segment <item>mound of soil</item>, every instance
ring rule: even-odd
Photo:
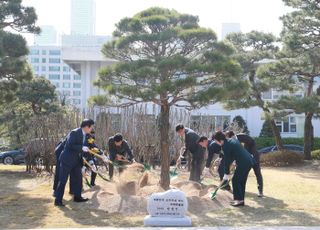
[[[151,194],[164,191],[159,185],[160,171],[156,170],[143,172],[143,166],[137,163],[129,166],[119,175],[119,173],[115,173],[115,177],[113,182],[108,182],[98,179],[97,184],[99,185],[89,189],[84,189],[85,196],[91,198],[89,204],[94,208],[103,210],[109,213],[119,213],[131,215],[147,214],[147,199]],[[214,181],[215,185],[211,184],[207,185],[189,181],[187,180],[190,173],[179,171],[178,177],[171,182],[171,187],[179,189],[184,192],[188,200],[189,209],[190,214],[204,214],[210,211],[214,211],[229,207],[229,203],[232,199],[232,193],[220,190],[216,199],[212,201],[210,198],[211,193],[219,183],[218,181]]]

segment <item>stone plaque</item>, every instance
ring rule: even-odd
[[[150,196],[148,200],[147,209],[150,216],[155,217],[168,217],[179,218],[184,217],[188,209],[188,203],[185,194],[181,191],[176,189],[172,189],[165,192],[159,193],[155,193]]]

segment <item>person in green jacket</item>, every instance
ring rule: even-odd
[[[246,185],[247,180],[249,172],[254,165],[254,161],[252,155],[248,151],[244,149],[238,140],[232,139],[227,140],[223,132],[220,131],[215,134],[215,142],[221,146],[224,153],[225,165],[224,169],[225,173],[223,180],[228,181],[230,177],[230,166],[234,160],[236,163],[236,169],[233,176],[232,180],[233,194],[234,200],[231,205],[236,207],[240,206],[244,206],[245,191]]]

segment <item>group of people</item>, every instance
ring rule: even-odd
[[[82,181],[83,172],[87,166],[91,169],[91,178],[90,185],[95,187],[95,180],[97,175],[96,171],[97,160],[95,156],[99,154],[99,158],[103,160],[105,164],[108,164],[110,178],[112,181],[114,168],[114,162],[117,162],[120,166],[124,161],[133,162],[134,158],[131,150],[126,140],[124,140],[122,134],[117,134],[109,138],[108,143],[108,154],[106,154],[98,148],[94,141],[94,121],[91,119],[84,119],[81,123],[80,127],[71,131],[66,137],[65,139],[59,142],[55,150],[56,158],[56,168],[53,189],[54,190],[53,195],[55,197],[54,206],[64,206],[63,201],[64,191],[68,179],[70,176],[70,187],[69,191],[74,197],[74,202],[85,202],[89,200],[81,195],[83,186]],[[118,171],[122,171],[120,167]]]
[[[229,183],[230,179],[232,181],[233,197],[234,199],[231,205],[236,207],[240,206],[244,206],[245,191],[248,175],[252,167],[256,176],[258,185],[259,197],[263,197],[263,179],[260,166],[260,156],[256,148],[255,140],[247,134],[239,134],[235,135],[233,131],[224,132],[219,131],[214,134],[210,140],[205,136],[200,136],[191,129],[189,128],[185,128],[183,124],[176,125],[176,132],[185,141],[185,153],[180,157],[185,157],[188,150],[191,154],[191,171],[189,180],[199,182],[201,181],[201,175],[205,176],[209,174],[211,165],[212,165],[215,153],[218,155],[219,166],[218,171],[221,182],[221,186],[228,190],[231,190]],[[232,179],[230,169],[232,165],[236,165]],[[207,149],[208,154],[205,165],[205,153]]]
[[[221,182],[221,186],[228,190],[231,190],[229,183],[231,179],[234,199],[231,206],[244,206],[244,201],[246,184],[249,173],[252,167],[257,178],[259,197],[263,197],[263,180],[260,165],[260,156],[256,149],[255,140],[246,134],[235,134],[231,131],[224,133],[220,131],[216,132],[210,140],[205,136],[200,137],[197,133],[181,124],[176,126],[176,132],[183,140],[185,144],[184,151],[179,158],[185,157],[188,150],[191,154],[191,170],[189,180],[199,182],[201,181],[201,175],[208,175],[215,155],[217,153],[219,165],[218,171]],[[83,173],[86,167],[90,168],[91,174],[90,186],[95,186],[95,181],[97,174],[97,161],[96,156],[99,154],[104,163],[108,165],[110,179],[112,180],[114,173],[114,162],[121,166],[125,162],[130,163],[134,162],[134,156],[127,142],[120,133],[109,138],[108,143],[108,154],[101,151],[95,143],[94,130],[94,121],[91,119],[84,119],[81,123],[80,127],[71,131],[57,146],[55,150],[56,158],[56,167],[55,178],[53,187],[55,200],[54,204],[57,206],[64,206],[63,201],[64,191],[68,179],[70,176],[70,187],[69,192],[74,195],[74,202],[86,202],[89,198],[84,198],[81,193],[83,188],[82,179]],[[232,165],[236,165],[232,179],[230,167]],[[119,173],[123,168],[119,166]],[[208,155],[205,154],[207,149]]]

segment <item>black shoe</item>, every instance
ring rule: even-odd
[[[69,191],[70,196],[71,195],[73,195],[75,194],[71,191]]]
[[[85,202],[89,200],[88,198],[78,197],[74,197],[74,202]]]
[[[261,190],[260,192],[259,190],[258,197],[263,198],[264,196],[263,192]]]
[[[230,205],[234,207],[238,207],[246,205],[244,204],[246,203],[237,201],[230,204]]]
[[[93,187],[96,186],[94,183],[89,184]]]
[[[65,206],[62,202],[58,201],[56,201],[55,200],[54,205],[60,207],[64,207]]]

